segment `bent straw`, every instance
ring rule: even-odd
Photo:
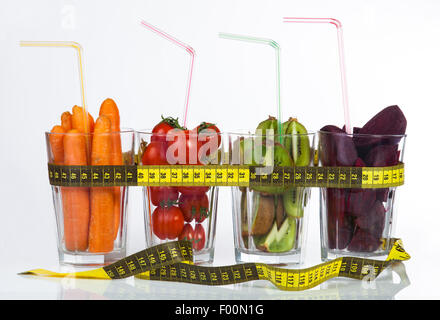
[[[276,85],[277,95],[278,121],[278,129],[281,140],[282,138],[281,133],[282,135],[281,102],[281,97],[280,74],[280,48],[279,44],[275,41],[271,39],[254,37],[252,36],[247,36],[234,34],[224,33],[219,33],[219,37],[225,39],[236,40],[254,43],[265,44],[275,49],[276,67]]]
[[[339,20],[332,18],[309,18],[289,17],[285,17],[283,22],[292,23],[327,23],[331,24],[335,26],[337,31],[338,49],[340,71],[342,92],[342,97],[344,110],[345,126],[347,134],[351,134],[352,130],[350,122],[349,109],[347,88],[346,71],[345,59],[344,50],[344,44],[343,37],[342,24]]]
[[[147,22],[142,19],[141,25],[150,30],[174,44],[186,50],[190,55],[190,63],[188,77],[186,95],[185,100],[184,113],[183,126],[186,127],[187,117],[191,87],[192,82],[193,68],[195,56],[195,50],[190,46],[172,36],[156,27]]]
[[[20,41],[20,46],[25,47],[62,47],[71,48],[75,49],[77,53],[78,63],[78,68],[80,80],[80,91],[83,108],[83,118],[85,131],[85,135],[86,134],[90,133],[88,118],[88,114],[85,96],[84,76],[83,67],[83,63],[82,54],[83,50],[81,45],[76,42],[70,42],[48,41]]]

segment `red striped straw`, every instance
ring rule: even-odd
[[[187,86],[185,101],[184,111],[183,126],[186,127],[189,102],[192,80],[194,60],[195,58],[195,50],[190,46],[172,36],[156,27],[147,22],[142,19],[141,25],[152,31],[160,36],[173,43],[181,48],[185,49],[190,55],[190,63],[188,75]]]
[[[327,23],[331,24],[335,26],[337,31],[338,48],[339,60],[340,72],[342,92],[342,96],[344,112],[345,123],[346,133],[351,135],[352,129],[350,122],[349,109],[347,89],[347,83],[346,70],[344,50],[344,44],[343,37],[342,24],[339,20],[332,18],[310,18],[288,17],[284,17],[284,22],[291,23]]]

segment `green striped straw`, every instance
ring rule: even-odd
[[[219,33],[219,37],[225,39],[235,40],[254,43],[262,44],[266,44],[275,49],[276,75],[277,104],[278,112],[278,129],[280,137],[280,141],[282,141],[282,132],[281,109],[281,97],[280,74],[280,47],[278,43],[272,39],[241,35],[226,33]]]

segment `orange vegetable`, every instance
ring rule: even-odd
[[[89,233],[89,252],[100,252],[105,253],[113,250],[114,240],[114,196],[113,188],[109,187],[93,187],[91,190],[91,215]],[[91,165],[111,165],[112,138],[110,134],[111,130],[111,122],[109,118],[105,116],[100,116],[96,122],[93,135],[91,158]]]
[[[58,165],[62,165],[64,161],[64,155],[63,140],[65,131],[62,126],[57,125],[52,128],[51,133],[55,133],[50,135],[49,136],[49,141],[51,148],[52,155],[52,159],[53,163]]]
[[[107,98],[109,99],[104,100],[100,107],[99,116],[105,115],[110,119],[111,123],[111,129],[112,133],[111,137],[112,141],[111,162],[112,165],[122,165],[123,161],[121,143],[121,139],[120,134],[115,132],[120,132],[120,119],[119,112],[118,108],[116,104],[113,99]],[[117,237],[120,224],[121,216],[121,187],[114,187],[114,219],[115,229],[114,238]]]
[[[67,132],[72,129],[72,115],[70,112],[66,111],[67,112],[63,112],[61,116],[61,125],[66,132]]]
[[[86,129],[84,122],[84,109],[81,107],[75,105],[72,109],[72,129],[76,129],[80,132],[84,133],[88,132],[90,134],[87,138],[87,149],[88,159],[89,159],[88,163],[90,163],[90,158],[92,142],[92,134],[94,130],[94,120],[92,116],[88,112],[88,121],[87,125],[88,127]]]
[[[90,207],[89,188],[85,187],[61,187],[63,205],[64,235],[66,249],[70,251],[83,251],[87,250],[88,244],[88,238],[90,211]],[[64,137],[63,141],[64,151],[64,165],[87,165],[86,141],[85,136],[80,134],[79,130],[73,129],[68,132]]]
[[[85,128],[84,121],[84,116],[83,112],[84,112],[82,107],[78,106],[75,105],[72,109],[72,128],[84,133],[86,132],[93,133],[94,129],[94,120],[92,116],[88,112],[88,128]]]

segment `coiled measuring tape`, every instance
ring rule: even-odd
[[[274,167],[270,174],[256,174],[261,167],[254,166],[230,165],[207,165],[203,166],[191,165],[177,165],[155,166],[135,165],[113,166],[71,166],[48,164],[49,178],[50,184],[55,186],[74,187],[138,186],[236,186],[249,187],[270,186],[277,187],[281,186],[304,187],[347,188],[386,188],[404,185],[404,164],[394,166],[384,167]]]
[[[34,269],[20,274],[27,275],[32,275],[52,277],[65,277],[95,279],[120,279],[134,276],[141,279],[150,280],[171,281],[205,285],[226,285],[258,280],[265,280],[269,281],[281,290],[294,291],[299,291],[312,288],[332,278],[339,277],[344,277],[361,280],[373,280],[386,268],[394,262],[407,260],[411,257],[403,248],[401,239],[394,239],[393,245],[388,256],[385,261],[352,257],[342,257],[305,269],[286,269],[260,263],[249,263],[226,266],[215,267],[194,265],[191,242],[185,240],[170,242],[151,247],[104,267],[93,270],[70,273],[58,273],[42,269]]]

